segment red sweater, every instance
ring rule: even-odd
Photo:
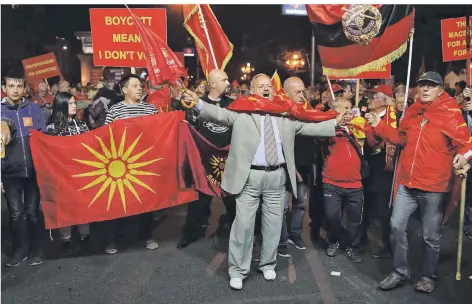
[[[322,171],[323,183],[330,184],[338,187],[354,189],[355,188],[362,188],[361,165],[359,157],[355,149],[346,137],[337,132],[336,137],[334,137],[328,141],[329,147],[329,151],[327,155],[325,155],[323,173]]]

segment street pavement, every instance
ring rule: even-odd
[[[131,231],[128,242],[114,255],[105,255],[101,224],[91,224],[92,235],[89,244],[80,248],[71,256],[64,253],[54,230],[52,234],[54,241],[50,240],[48,230],[42,235],[44,260],[41,266],[31,267],[24,263],[15,268],[2,267],[1,302],[16,304],[31,303],[86,304],[115,303],[119,304],[180,303],[211,304],[226,303],[237,304],[261,303],[274,304],[278,303],[297,304],[319,303],[372,304],[402,303],[407,304],[472,303],[472,281],[468,279],[472,272],[472,240],[465,238],[463,257],[462,281],[455,281],[457,215],[443,231],[439,275],[436,292],[428,295],[415,293],[413,284],[420,278],[419,270],[422,260],[420,228],[417,221],[413,220],[409,229],[411,265],[413,269],[412,280],[409,284],[389,292],[380,291],[377,284],[390,272],[391,260],[375,260],[370,257],[372,251],[367,247],[362,249],[363,264],[352,264],[342,253],[333,258],[326,257],[325,251],[312,243],[309,236],[309,217],[305,218],[303,236],[307,244],[307,250],[298,250],[290,245],[291,259],[278,257],[277,278],[274,282],[266,282],[254,262],[252,272],[244,282],[243,291],[230,290],[227,272],[227,238],[213,236],[218,224],[218,219],[225,209],[220,201],[214,199],[210,224],[206,237],[184,249],[176,249],[186,215],[186,206],[180,206],[163,211],[164,218],[158,221],[153,235],[159,244],[159,249],[152,251],[134,243]],[[2,203],[2,266],[11,247],[7,223],[8,215]],[[379,242],[374,229],[369,232],[371,246],[378,246]],[[331,275],[332,271],[340,272],[339,276]],[[256,255],[260,248],[258,244],[255,248]]]

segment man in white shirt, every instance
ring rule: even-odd
[[[198,100],[197,108],[200,112],[198,118],[233,127],[230,149],[221,186],[226,191],[236,196],[236,216],[231,229],[228,257],[229,265],[230,286],[234,289],[242,289],[242,281],[249,274],[252,257],[253,237],[256,213],[262,196],[262,232],[263,240],[259,268],[263,272],[265,280],[272,281],[277,277],[275,272],[277,249],[279,243],[282,224],[287,174],[293,189],[293,195],[297,198],[294,156],[294,142],[296,134],[311,136],[331,137],[335,135],[335,127],[343,118],[343,112],[335,119],[319,123],[305,123],[288,118],[259,113],[248,113],[236,112],[214,106],[203,101],[193,92],[183,93],[186,102],[191,103]],[[251,93],[272,101],[274,94],[270,77],[264,74],[257,74],[251,82]]]

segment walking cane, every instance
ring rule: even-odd
[[[466,188],[466,182],[467,178],[466,177],[462,177],[461,186],[461,193],[459,222],[458,237],[457,261],[456,280],[461,280],[461,265],[462,251],[463,237],[464,215],[465,206]]]

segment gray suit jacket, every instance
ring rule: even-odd
[[[246,182],[249,175],[251,165],[260,140],[260,115],[256,114],[238,113],[203,102],[199,116],[204,120],[211,121],[218,124],[233,127],[230,150],[226,163],[221,187],[226,191],[235,195],[241,192]],[[276,117],[277,124],[281,135],[282,145],[289,177],[295,198],[297,194],[294,154],[294,141],[297,134],[308,136],[329,137],[335,136],[335,130],[336,122],[334,119],[318,123],[306,123],[282,117]]]

